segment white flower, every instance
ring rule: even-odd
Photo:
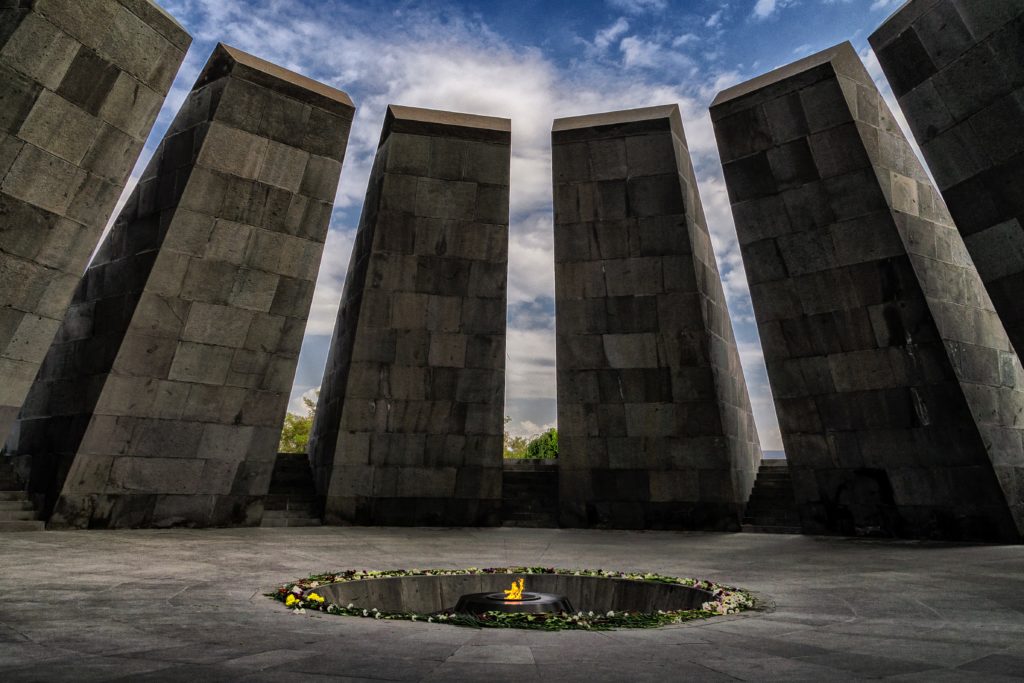
[[[433,623],[433,617],[428,617],[428,623]]]
[[[379,612],[375,612],[374,618],[376,619],[380,619],[381,618],[381,614]]]
[[[615,614],[616,613],[612,610],[611,610],[607,612],[606,616],[609,617],[613,617]]]
[[[589,611],[588,614],[589,617],[594,617],[595,615],[596,614],[592,611]]]
[[[362,611],[362,616],[367,617],[369,614],[368,610],[364,609]]]
[[[347,606],[347,609],[352,609],[354,608],[354,604],[350,602]]]
[[[297,595],[302,595],[303,591],[302,588],[297,585],[292,587],[291,592]]]

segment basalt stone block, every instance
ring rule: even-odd
[[[337,186],[354,108],[346,94],[224,45],[217,46],[113,228],[80,283],[21,414],[17,451],[33,455],[30,489],[46,499],[50,526],[99,527],[249,525],[258,523],[269,482],[330,216],[332,187]]]
[[[804,528],[809,533],[880,534],[904,537],[1018,541],[1024,528],[1024,500],[1019,484],[1024,465],[1020,411],[1024,411],[1024,377],[1021,366],[964,243],[935,189],[851,45],[844,43],[718,94],[711,111],[765,357]],[[769,181],[757,180],[758,188],[775,182],[776,192],[752,198],[735,166],[756,155],[770,156],[804,138],[808,142],[815,167],[797,185],[783,168],[771,168]],[[736,122],[763,119],[770,133],[754,140]],[[918,53],[904,45],[906,60]]]
[[[926,2],[915,0],[900,8],[869,39],[934,177],[1017,353],[1024,352],[1024,300],[1019,294],[1024,278],[1024,70],[1020,67],[1024,51],[1024,5],[1013,0],[988,0],[981,2],[946,0]],[[902,59],[912,48],[919,56],[912,60]]]
[[[355,241],[310,442],[310,456],[319,493],[326,496],[325,521],[337,524],[396,525],[499,525],[501,497],[510,146],[509,120],[391,105],[388,109]]]
[[[555,120],[552,133],[555,210],[556,311],[561,525],[574,527],[663,528],[738,530],[744,504],[749,496],[761,454],[742,369],[678,108],[674,105]]]
[[[94,0],[85,12],[78,2],[6,2],[0,12],[0,312],[0,444],[6,440],[83,271],[135,163],[191,40],[183,28],[150,0]],[[129,41],[135,51],[122,49]]]

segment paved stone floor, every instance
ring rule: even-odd
[[[0,533],[0,681],[100,680],[269,681],[312,680],[546,680],[627,681],[893,678],[899,680],[1006,680],[1024,676],[1024,547],[955,545],[770,535],[505,529],[300,528],[270,529]],[[291,613],[261,595],[278,583],[324,569],[493,566],[519,564],[639,570],[702,577],[749,588],[774,605],[767,611],[654,630],[553,633],[467,629],[440,625]]]

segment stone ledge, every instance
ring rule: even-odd
[[[230,73],[235,76],[284,93],[299,100],[350,119],[354,113],[355,105],[347,93],[297,73],[291,71],[233,47],[219,42],[207,65],[197,80],[194,90]]]
[[[511,120],[503,118],[390,104],[387,110],[380,140],[382,144],[392,132],[432,136],[441,136],[482,142],[511,143]]]

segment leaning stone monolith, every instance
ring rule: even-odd
[[[346,94],[227,46],[217,46],[114,227],[83,278],[21,414],[18,451],[32,456],[30,490],[46,496],[51,526],[128,527],[141,526],[255,524],[260,519],[310,305],[354,110]]]
[[[492,525],[500,523],[509,201],[510,122],[505,119],[395,106],[388,108],[355,241],[310,442],[310,454],[319,493],[326,496],[325,521],[338,524],[421,525]]]
[[[1024,353],[1024,138],[1024,4],[1018,0],[916,0],[903,6],[870,37],[871,43],[992,300],[1018,354]]]
[[[957,539],[1019,540],[1024,526],[1022,429],[1024,409],[1024,373],[961,238],[939,196],[851,45],[844,43],[718,94],[711,111],[772,389],[805,531]]]
[[[552,133],[555,210],[555,253],[560,522],[564,526],[737,530],[762,455],[717,265],[698,192],[678,107],[674,105],[555,120]]]
[[[0,446],[7,438],[79,280],[122,191],[192,39],[180,25],[150,0],[96,0],[86,3],[68,1],[0,2],[0,14]]]

